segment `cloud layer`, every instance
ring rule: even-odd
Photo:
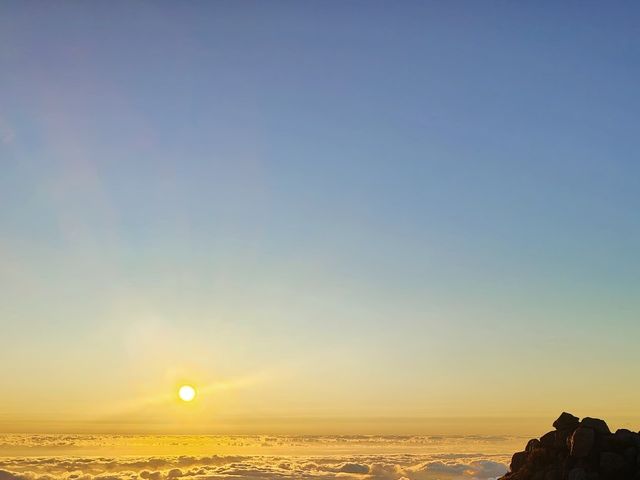
[[[32,458],[18,457],[6,458],[0,461],[0,480],[112,480],[121,479],[168,480],[181,478],[198,480],[231,479],[253,480],[260,479],[294,479],[327,480],[331,479],[356,480],[425,480],[448,479],[485,480],[494,479],[507,471],[502,459],[475,457],[438,459],[433,456],[427,457],[412,455],[370,455],[315,457],[277,456],[224,456],[214,455],[206,457],[195,456],[114,458],[102,457],[42,457]]]
[[[0,434],[0,480],[169,480],[178,479],[193,480],[236,479],[241,480],[292,479],[323,480],[491,480],[505,473],[513,438],[470,436],[248,436],[79,435],[28,435]]]

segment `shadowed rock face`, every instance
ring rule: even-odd
[[[511,462],[510,471],[499,480],[640,480],[640,434],[626,429],[621,429],[612,434],[605,421],[588,417],[582,420],[564,411],[553,424],[554,430],[528,442],[524,451],[515,453]]]
[[[582,458],[587,457],[593,448],[595,441],[595,432],[591,428],[581,427],[577,427],[570,436],[569,447],[569,453],[571,457],[578,458]]]

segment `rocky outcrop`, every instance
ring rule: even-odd
[[[640,434],[626,429],[620,429],[612,433],[604,420],[586,417],[582,420],[564,411],[553,424],[554,430],[528,442],[524,450],[513,455],[509,472],[499,480],[640,480]]]

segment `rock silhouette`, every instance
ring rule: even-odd
[[[620,429],[612,433],[604,420],[587,417],[580,419],[564,411],[553,424],[554,430],[545,434],[539,439],[533,439],[528,442],[524,450],[513,455],[509,472],[499,480],[640,480],[640,434],[626,429]]]

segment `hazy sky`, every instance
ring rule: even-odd
[[[437,2],[321,1],[53,2],[3,1],[0,7],[0,422],[4,429],[216,430],[226,421],[246,432],[286,425],[342,429],[339,419],[378,419],[387,431],[415,429],[414,417],[556,416],[563,409],[582,415],[638,416],[640,348],[640,164],[639,160],[640,6],[637,2]],[[199,390],[197,402],[187,407],[174,401],[176,385],[192,382]]]

